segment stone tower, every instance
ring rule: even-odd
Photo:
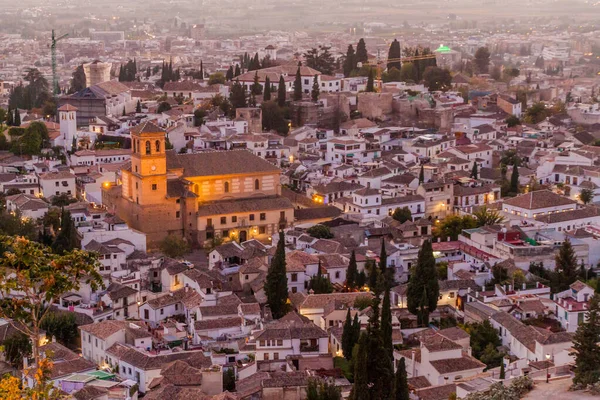
[[[165,149],[166,136],[165,131],[151,122],[144,122],[131,130],[132,149],[131,164],[131,174],[127,177],[130,182],[123,182],[124,191],[123,196],[128,197],[141,206],[148,205],[159,204],[163,203],[167,193],[167,180],[166,147]]]

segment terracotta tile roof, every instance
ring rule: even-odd
[[[439,331],[439,334],[453,341],[469,338],[470,338],[470,335],[464,330],[458,327],[453,327],[449,328],[443,329]]]
[[[187,306],[188,305],[194,306],[195,305],[199,305],[201,301],[201,296],[193,289],[187,288],[183,288],[176,291],[170,293],[147,301],[146,305],[147,304],[153,309],[157,309],[165,307],[172,304],[181,303]]]
[[[246,150],[233,150],[229,151],[212,151],[197,153],[183,154],[179,154],[173,151],[167,151],[167,169],[184,169],[183,177],[241,174],[270,172],[275,173],[279,173],[279,168],[260,157],[256,156],[251,152]]]
[[[463,347],[438,333],[428,336],[423,336],[420,340],[422,345],[430,351],[428,352],[436,352],[461,349]]]
[[[231,317],[227,318],[221,318],[208,320],[196,321],[195,320],[194,327],[196,331],[203,330],[221,329],[226,328],[240,327],[243,323],[243,319],[239,317]]]
[[[504,203],[512,206],[530,210],[559,206],[572,205],[576,205],[577,202],[548,190],[538,190],[512,198],[504,200]]]
[[[435,386],[416,390],[415,393],[418,397],[419,400],[447,400],[451,394],[456,393],[456,384],[449,384],[447,385]]]
[[[298,309],[322,309],[329,303],[333,301],[338,301],[342,302],[348,306],[353,306],[353,305],[357,298],[364,297],[371,298],[374,296],[369,292],[351,292],[347,293],[316,294],[310,294],[298,305]]]
[[[462,358],[453,358],[430,361],[430,363],[436,371],[442,374],[454,373],[462,371],[467,371],[477,369],[481,369],[481,373],[486,366],[486,365],[473,357],[463,353]]]

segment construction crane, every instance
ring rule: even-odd
[[[69,35],[65,34],[59,37],[54,36],[56,31],[52,30],[51,47],[52,74],[53,88],[53,93],[56,98],[60,93],[57,71],[56,56],[56,46],[57,42],[63,39]]]
[[[359,63],[359,68],[364,65],[373,65],[377,68],[376,70],[377,74],[376,79],[377,81],[381,81],[382,71],[387,68],[387,64],[397,62],[403,63],[406,62],[411,62],[415,61],[436,59],[436,54],[429,54],[425,55],[406,57],[382,59],[382,58],[373,59],[363,63]]]

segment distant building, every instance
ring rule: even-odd
[[[83,66],[86,78],[86,87],[88,87],[104,82],[110,81],[110,72],[112,67],[112,63],[105,63],[95,60],[94,62],[85,64]]]

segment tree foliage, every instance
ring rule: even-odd
[[[439,295],[439,285],[435,260],[433,253],[432,246],[430,241],[425,241],[419,251],[416,265],[411,272],[407,290],[407,306],[409,311],[417,316],[423,326],[428,323],[428,315],[436,309]]]
[[[473,212],[473,215],[477,221],[477,225],[478,227],[491,225],[495,225],[503,223],[505,219],[497,210],[491,209],[484,205],[484,206],[478,209],[477,211]]]
[[[570,285],[576,281],[578,277],[578,268],[576,255],[569,239],[567,237],[562,244],[558,252],[555,256],[555,276],[554,280],[556,284],[556,291],[560,292],[568,289]]]
[[[334,237],[334,236],[331,232],[329,227],[325,225],[317,224],[309,228],[306,232],[311,236],[315,238],[322,239],[330,239]]]
[[[394,39],[389,48],[388,55],[388,60],[395,60],[393,61],[388,61],[387,66],[388,71],[394,68],[400,71],[401,67],[401,63],[400,59],[401,55],[401,51],[400,42],[396,39]]]
[[[328,277],[323,275],[321,268],[321,263],[319,262],[317,274],[311,277],[308,284],[308,289],[313,291],[315,295],[316,294],[327,294],[333,292],[333,287]]]
[[[345,78],[346,77],[350,77],[351,73],[355,70],[357,66],[357,62],[355,53],[354,49],[352,45],[349,45],[346,54],[343,65],[343,70]]]
[[[286,269],[285,246],[285,240],[283,231],[279,231],[279,240],[277,244],[276,252],[271,262],[267,275],[265,285],[265,290],[267,297],[267,303],[269,306],[274,319],[279,319],[287,313],[287,308],[288,291]]]
[[[190,249],[188,244],[186,240],[179,236],[170,234],[163,239],[160,244],[160,249],[162,253],[169,257],[174,258],[179,258],[183,256],[188,253]]]
[[[587,188],[581,190],[579,196],[580,201],[584,204],[588,204],[592,202],[594,198],[595,195],[593,190],[591,189],[587,189]]]
[[[319,45],[318,48],[313,48],[304,53],[305,61],[307,66],[316,70],[326,75],[332,75],[334,71],[335,67],[335,60],[333,56],[330,52],[331,47]]]
[[[450,238],[450,240],[458,240],[458,237],[464,229],[472,229],[477,227],[477,220],[473,217],[469,215],[462,216],[456,215],[449,215],[434,226],[434,236],[443,240]]]
[[[587,385],[597,383],[600,379],[600,348],[597,343],[600,336],[600,296],[597,294],[591,298],[589,305],[589,310],[587,314],[587,319],[579,325],[573,339],[573,351],[570,355],[575,356],[575,375],[573,381],[576,384]]]
[[[86,88],[86,77],[84,69],[83,64],[79,64],[72,74],[72,80],[71,78],[69,93],[73,93],[77,92]]]
[[[61,216],[61,226],[58,234],[55,240],[52,244],[52,250],[58,254],[63,254],[80,247],[80,243],[77,231],[69,211],[63,209]]]
[[[302,80],[301,71],[300,66],[299,66],[296,73],[294,82],[293,87],[294,92],[293,93],[293,100],[296,101],[301,101],[303,97]]]
[[[490,61],[490,57],[491,55],[487,47],[481,47],[477,49],[474,58],[475,72],[478,74],[487,74],[488,72]]]
[[[394,400],[409,400],[409,389],[407,379],[407,374],[405,362],[405,358],[401,357],[399,361],[397,366],[397,370],[395,376],[395,393]]]
[[[275,101],[266,101],[261,104],[262,114],[262,122],[263,130],[268,132],[269,131],[274,130],[281,135],[285,135],[288,133],[289,129],[288,121],[285,117],[285,108],[280,107]]]
[[[396,208],[393,213],[392,216],[393,219],[402,223],[406,222],[407,221],[412,221],[412,214],[409,208],[408,207],[405,207],[401,208]]]
[[[358,277],[358,271],[356,259],[355,251],[353,250],[350,257],[349,264],[347,269],[346,278],[346,286],[350,291],[358,287],[357,283]]]
[[[466,324],[465,329],[470,336],[470,344],[472,351],[472,355],[483,362],[482,357],[486,352],[486,348],[489,344],[493,350],[502,345],[498,332],[491,324],[488,320],[484,320],[482,323]],[[491,361],[495,364],[498,360],[493,358]],[[489,359],[490,354],[490,350],[488,348],[487,355]],[[495,365],[487,365],[490,366],[497,366]]]
[[[423,80],[425,85],[431,92],[436,91],[446,91],[451,88],[452,84],[452,77],[449,70],[431,66],[426,68],[423,74]]]
[[[61,344],[68,347],[74,347],[79,334],[74,313],[56,312],[49,312],[41,322],[41,328],[46,331],[46,337],[53,337]]]

